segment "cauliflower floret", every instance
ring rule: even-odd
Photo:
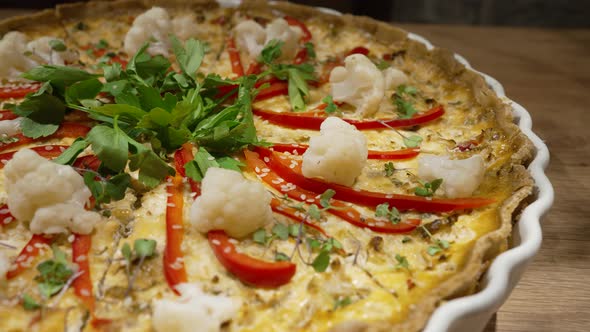
[[[79,58],[78,52],[68,49],[61,51],[53,50],[50,44],[51,41],[56,40],[63,43],[64,41],[58,38],[48,36],[44,36],[27,43],[27,50],[32,53],[31,58],[38,60],[37,63],[46,63],[56,65],[63,65],[76,62]]]
[[[347,186],[352,186],[355,180],[361,173],[366,163],[368,155],[367,141],[365,136],[353,126],[336,117],[329,117],[322,122],[320,129],[320,136],[311,137],[309,147],[303,155],[302,172],[305,177],[319,177],[327,181]]]
[[[85,185],[83,179],[72,167],[54,163],[43,158],[33,151],[28,149],[23,149],[14,154],[13,159],[8,162],[5,167],[6,187],[8,195],[7,203],[12,214],[19,220],[29,223],[30,230],[36,234],[66,233],[70,231],[81,234],[89,234],[100,220],[99,213],[85,210],[84,206],[91,196],[89,189]]]
[[[191,14],[175,17],[172,21],[173,30],[176,36],[181,40],[186,40],[192,37],[197,36],[200,30],[199,25],[197,24],[195,16]]]
[[[266,44],[272,40],[279,40],[284,43],[281,48],[281,55],[278,60],[288,60],[293,58],[297,52],[299,47],[299,41],[301,33],[301,30],[292,28],[283,18],[278,18],[269,23],[266,27]]]
[[[146,42],[151,41],[147,52],[152,55],[160,54],[164,56],[168,56],[169,48],[170,44],[168,35],[172,33],[172,25],[168,13],[165,9],[158,7],[154,7],[149,10],[136,17],[131,27],[127,33],[124,40],[124,49],[126,53],[132,55],[136,53]],[[152,39],[156,41],[154,43]]]
[[[447,156],[440,156],[424,154],[418,158],[418,173],[420,178],[426,181],[431,181],[440,178],[444,179],[440,188],[446,197],[453,198],[471,196],[478,187],[483,179],[485,170],[483,158],[479,155],[475,155],[469,158],[461,160],[452,160]]]
[[[236,26],[234,31],[236,40],[237,47],[243,50],[247,51],[250,58],[255,58],[259,55],[263,48],[265,43],[266,37],[266,32],[262,26],[256,22],[252,20],[247,20],[241,22]]]
[[[209,168],[202,182],[202,194],[193,203],[190,213],[190,221],[197,230],[204,233],[213,230],[223,230],[229,235],[236,238],[241,238],[255,231],[272,221],[272,212],[270,208],[271,197],[261,183],[246,180],[239,172],[220,168]]]
[[[0,123],[0,137],[12,136],[20,132],[20,124],[21,118],[16,118],[18,119],[8,120],[1,120]]]
[[[234,31],[235,33],[237,47],[248,52],[249,58],[255,58],[259,55],[266,44],[272,40],[280,40],[284,42],[281,48],[281,55],[278,60],[285,60],[292,59],[296,54],[301,33],[300,29],[291,27],[284,19],[278,18],[269,23],[266,27],[266,29],[256,22],[252,20],[243,21],[236,26]]]
[[[0,251],[0,282],[4,280],[6,277],[6,273],[7,273],[9,269],[11,264],[10,260],[4,253]]]
[[[383,71],[384,80],[385,84],[385,90],[388,91],[394,89],[399,86],[408,83],[408,77],[404,72],[400,70],[395,68],[389,67]]]
[[[153,326],[156,332],[166,332],[170,331],[183,332],[199,331],[206,332],[216,332],[220,330],[222,324],[236,316],[241,305],[241,301],[236,299],[221,295],[212,295],[204,293],[198,284],[183,283],[176,286],[176,288],[181,294],[180,299],[167,299],[155,300],[153,304]]]
[[[22,32],[12,31],[5,34],[0,43],[0,59],[2,59],[2,64],[0,67],[0,76],[14,79],[18,79],[21,73],[27,71],[38,64],[23,54],[28,50],[26,49],[27,37]]]
[[[330,75],[331,91],[334,101],[345,102],[356,107],[356,113],[365,116],[369,116],[375,113],[378,109],[385,92],[385,84],[383,75],[373,62],[364,55],[360,54],[352,54],[345,58],[344,63],[344,67],[339,66],[333,69]]]

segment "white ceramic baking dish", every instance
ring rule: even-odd
[[[532,121],[529,113],[522,106],[506,97],[503,86],[494,78],[472,68],[466,59],[456,53],[455,58],[467,68],[483,76],[486,82],[496,94],[512,107],[515,122],[533,143],[536,149],[536,154],[528,169],[535,182],[534,201],[524,209],[517,224],[513,230],[513,239],[511,248],[497,257],[483,277],[480,291],[472,295],[458,298],[444,303],[436,309],[425,327],[424,332],[477,332],[483,330],[491,317],[507,299],[521,277],[527,265],[531,262],[541,246],[542,238],[540,219],[549,209],[553,203],[554,195],[553,187],[544,172],[549,160],[549,152],[547,147],[544,143],[532,130]],[[409,38],[424,43],[428,49],[435,48],[426,38],[413,33],[408,33]],[[240,5],[240,0],[217,0],[224,6],[236,6]],[[316,7],[323,12],[334,15],[343,15],[339,12],[328,8]]]

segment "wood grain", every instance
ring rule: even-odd
[[[532,114],[534,130],[548,145],[551,153],[551,160],[547,173],[555,188],[555,205],[543,221],[544,242],[540,252],[508,300],[496,315],[495,328],[490,325],[486,331],[532,331],[543,332],[590,331],[590,218],[590,109],[590,30],[557,30],[418,25],[399,25],[408,30],[422,35],[436,45],[450,49],[462,55],[469,60],[473,67],[498,79],[504,86],[508,96],[524,106]]]

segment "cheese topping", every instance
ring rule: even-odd
[[[247,20],[240,23],[234,29],[236,39],[236,43],[239,48],[247,52],[250,58],[256,58],[260,53],[266,44],[272,40],[279,40],[283,42],[281,53],[279,60],[285,60],[292,59],[297,52],[299,39],[301,33],[300,29],[292,28],[283,18],[278,18],[269,23],[266,27],[266,29],[256,22],[252,20]]]
[[[303,155],[302,173],[306,177],[319,177],[327,181],[347,186],[351,186],[355,180],[361,173],[366,163],[368,155],[367,140],[365,136],[353,126],[336,117],[329,117],[322,122],[320,129],[320,136],[311,137],[309,147]]]
[[[452,160],[447,156],[440,156],[424,154],[418,158],[418,173],[420,178],[427,181],[431,181],[440,178],[444,179],[440,188],[444,195],[450,198],[463,197],[471,196],[483,180],[485,169],[483,158],[479,155],[475,155],[469,158],[461,160]]]
[[[176,17],[172,20],[172,24],[175,35],[181,40],[186,40],[192,37],[196,37],[198,34],[200,29],[193,14],[190,14]]]
[[[24,149],[17,152],[12,159],[5,165],[6,187],[8,195],[8,206],[13,216],[19,220],[26,222],[30,222],[29,227],[34,234],[41,234],[66,233],[70,231],[81,234],[90,234],[100,219],[99,213],[85,210],[84,206],[91,196],[89,189],[85,185],[83,179],[72,167],[54,163],[43,158],[31,150]]]
[[[155,300],[153,304],[153,327],[158,332],[166,332],[170,331],[183,332],[201,331],[204,332],[213,332],[220,331],[221,324],[231,319],[236,315],[241,304],[239,300],[221,295],[212,295],[204,293],[198,284],[192,284],[186,283],[181,284],[176,287],[181,294],[180,299],[167,299]]]
[[[11,265],[10,260],[1,250],[0,253],[0,282],[4,280],[6,278],[6,274],[8,271]]]
[[[382,73],[371,60],[364,55],[360,54],[353,54],[345,58],[344,62],[345,66],[340,66],[333,69],[330,75],[331,92],[334,101],[345,102],[356,107],[356,113],[363,116],[372,116],[378,109],[385,92],[385,82]]]
[[[231,237],[241,238],[255,231],[272,221],[272,212],[270,206],[271,196],[260,182],[246,180],[239,172],[231,170],[218,168],[209,168],[202,182],[202,194],[196,199],[191,208],[190,215],[190,222],[200,232],[205,233],[211,230],[223,230]]]
[[[168,13],[165,9],[158,7],[154,7],[149,10],[136,17],[132,26],[127,33],[124,40],[124,49],[127,54],[134,54],[147,42],[151,42],[147,52],[152,55],[158,54],[168,56],[170,43],[169,40],[169,35],[172,31],[173,27]]]

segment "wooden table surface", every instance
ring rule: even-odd
[[[508,300],[487,327],[486,332],[523,331],[549,332],[590,331],[590,166],[590,30],[560,30],[448,26],[404,24],[399,26],[422,35],[436,45],[450,49],[462,55],[469,60],[473,67],[498,79],[504,86],[508,96],[522,105],[532,114],[535,132],[548,144],[551,154],[551,161],[547,173],[555,188],[555,205],[543,221],[544,239],[542,249]],[[0,19],[24,11],[0,11]]]
[[[405,29],[422,35],[436,45],[450,49],[464,56],[477,69],[494,77],[504,85],[507,95],[522,105],[530,112],[533,119],[533,129],[549,146],[551,158],[547,173],[555,189],[555,204],[542,223],[544,238],[541,250],[508,300],[497,314],[494,330],[493,321],[485,331],[530,331],[543,332],[590,331],[590,120],[590,30],[559,30],[418,25],[401,25]]]

